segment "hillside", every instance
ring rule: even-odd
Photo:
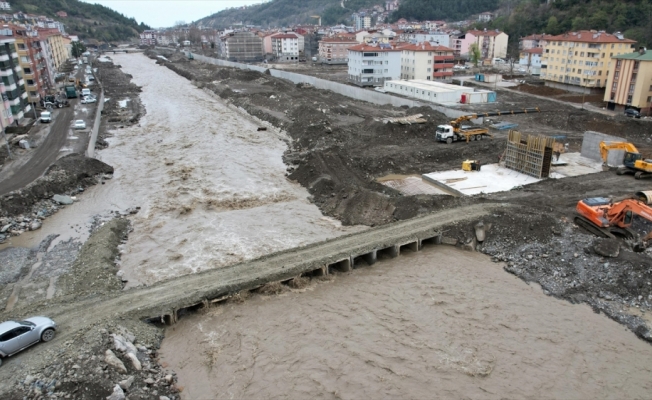
[[[127,17],[105,6],[87,3],[76,0],[11,0],[12,12],[22,11],[28,13],[47,16],[64,23],[67,33],[78,36],[83,39],[92,38],[102,41],[118,41],[127,40],[137,37],[138,33],[150,28],[143,23],[138,24],[135,19]],[[64,11],[69,16],[61,18],[55,14],[60,11]]]
[[[478,27],[496,28],[504,31],[512,37],[516,38],[521,37],[534,33],[558,34],[570,31],[586,29],[604,30],[611,33],[618,31],[622,32],[626,38],[632,39],[648,47],[652,46],[652,3],[648,0],[625,0],[617,1],[595,0],[558,0],[549,4],[525,0],[509,2],[511,9],[507,7],[507,1],[503,1],[501,8],[498,12],[501,16],[486,25],[479,25]],[[510,40],[510,46],[517,42]]]
[[[311,15],[322,15],[322,25],[329,25],[339,23],[351,23],[350,15],[358,10],[378,4],[384,4],[384,0],[346,0],[342,9],[340,0],[273,0],[269,2],[244,8],[233,8],[224,10],[195,22],[203,26],[218,28],[227,28],[235,24],[243,23],[247,25],[253,25],[265,27],[281,27],[296,24],[317,23],[317,19],[311,17]]]
[[[400,4],[398,10],[391,14],[390,21],[395,21],[401,18],[420,21],[429,20],[436,20],[457,21],[465,19],[472,15],[487,11],[494,11],[499,5],[499,0],[440,0],[436,1],[428,0],[403,0]]]

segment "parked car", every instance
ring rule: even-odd
[[[11,356],[41,341],[48,342],[54,338],[57,326],[55,322],[46,317],[39,316],[30,318],[20,322],[8,321],[0,323],[0,365],[3,358]]]
[[[86,124],[84,120],[76,120],[74,123],[74,129],[84,129],[86,128]]]
[[[90,96],[86,96],[82,98],[81,103],[82,104],[86,104],[93,103],[97,102],[97,99],[94,97]]]
[[[640,113],[639,111],[629,108],[631,109],[627,109],[624,111],[624,115],[627,117],[637,118],[641,118]]]

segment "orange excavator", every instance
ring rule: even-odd
[[[611,238],[622,237],[631,242],[635,251],[641,251],[647,247],[647,243],[652,237],[652,229],[645,229],[644,236],[641,241],[641,234],[632,227],[636,216],[640,217],[652,226],[652,207],[648,206],[641,193],[646,192],[639,192],[636,198],[627,199],[615,202],[607,198],[600,197],[583,199],[578,202],[576,209],[579,215],[575,219],[575,224],[599,237]]]

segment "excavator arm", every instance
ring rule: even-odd
[[[629,153],[639,154],[638,150],[633,144],[626,142],[606,142],[602,141],[600,144],[600,153],[603,160],[605,163],[607,160],[608,154],[610,150],[624,150]]]
[[[626,227],[631,225],[633,214],[640,216],[648,221],[652,222],[652,208],[640,201],[635,199],[626,199],[614,204],[614,205],[609,208],[606,214],[606,218],[611,222],[614,222],[621,227]]]

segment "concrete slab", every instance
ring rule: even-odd
[[[516,187],[538,182],[540,180],[496,164],[483,165],[480,172],[456,170],[424,174],[423,179],[441,187],[443,191],[447,191],[458,196],[470,196],[485,193],[491,193],[511,190]],[[566,153],[561,155],[558,165],[553,164],[550,178],[557,179],[594,173],[602,171],[602,163],[582,156],[580,153]]]
[[[421,194],[438,195],[449,195],[451,194],[423,180],[422,177],[416,176],[407,176],[394,179],[385,180],[381,180],[380,183],[397,190],[407,195],[417,195]]]
[[[556,165],[553,163],[551,167],[551,172],[550,177],[556,179],[589,174],[603,171],[602,170],[602,162],[582,156],[580,153],[565,153],[560,156],[560,164]]]
[[[436,181],[463,195],[469,196],[484,193],[491,193],[511,190],[516,187],[538,182],[541,180],[501,166],[497,164],[482,165],[481,171],[468,171],[456,170],[431,173],[423,175],[424,179]]]
[[[625,139],[593,131],[586,131],[583,136],[583,140],[581,148],[581,155],[588,158],[601,162],[602,160],[599,147],[601,141],[610,142],[621,142],[626,141]],[[623,150],[610,150],[608,156],[607,161],[608,165],[615,166],[620,166],[623,162],[625,151]]]

